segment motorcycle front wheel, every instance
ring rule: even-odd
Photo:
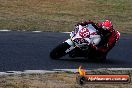
[[[67,54],[65,51],[69,48],[70,48],[70,45],[68,43],[64,42],[65,43],[60,44],[51,51],[50,54],[51,59],[59,59]]]

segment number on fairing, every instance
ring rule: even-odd
[[[86,38],[87,36],[87,38],[90,37],[90,33],[88,29],[86,27],[82,28],[79,32],[79,34],[82,38]]]

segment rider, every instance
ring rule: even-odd
[[[105,55],[114,47],[116,42],[119,40],[120,34],[120,33],[113,28],[113,25],[111,21],[110,20],[106,20],[102,22],[95,23],[95,22],[89,20],[89,21],[82,22],[77,24],[76,26],[80,25],[85,26],[88,24],[92,24],[98,31],[98,32],[101,36],[101,40],[99,44],[95,46],[96,45],[91,45],[91,47],[94,53],[96,51],[97,54],[103,54],[101,55],[105,54]],[[106,59],[106,56],[105,57]]]

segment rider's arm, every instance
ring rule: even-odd
[[[101,27],[99,27],[97,26],[98,33],[101,37],[101,39],[100,43],[96,46],[99,47],[106,45],[106,44],[108,41],[109,36],[111,36],[111,32],[107,30],[105,30]]]
[[[115,38],[116,40],[115,35],[115,33],[114,32],[112,33],[108,36],[107,37],[104,41],[105,42],[101,45],[97,46],[96,50],[97,49],[99,51],[103,52],[107,52],[112,48],[113,48],[116,42]]]

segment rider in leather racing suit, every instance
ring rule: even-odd
[[[110,20],[106,20],[103,22],[96,23],[92,21],[88,21],[82,22],[77,24],[76,26],[80,25],[85,26],[88,24],[92,24],[98,31],[99,35],[101,35],[101,40],[99,44],[95,46],[96,45],[90,45],[92,49],[92,51],[90,51],[91,58],[96,55],[98,57],[104,59],[106,59],[106,56],[109,51],[114,47],[116,42],[119,40],[120,34],[119,32],[114,29],[111,21]]]

